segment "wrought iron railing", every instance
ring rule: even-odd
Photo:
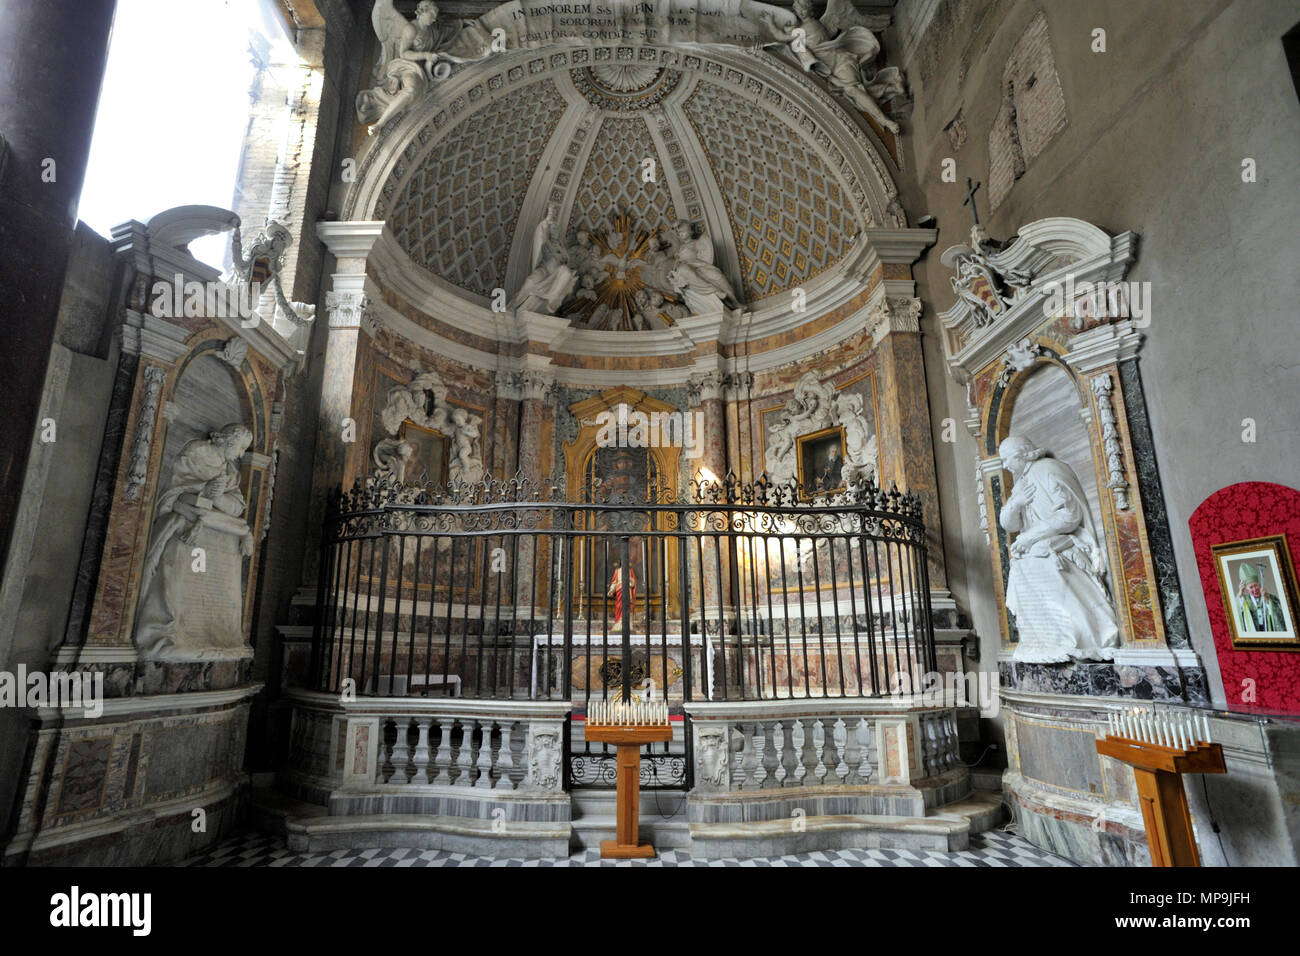
[[[586,503],[564,500],[562,480],[534,485],[518,480],[447,489],[400,485],[370,478],[333,502],[324,530],[312,666],[315,690],[365,696],[457,696],[504,699],[572,699],[579,714],[591,699],[634,694],[651,685],[679,710],[681,701],[877,696],[920,692],[923,673],[935,671],[924,526],[917,498],[865,482],[836,495],[806,498],[798,486],[726,482],[694,485],[689,500],[636,501],[627,496]]]

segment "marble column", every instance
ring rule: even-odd
[[[534,493],[539,493],[551,471],[550,462],[552,455],[548,445],[554,433],[554,412],[550,402],[556,385],[550,376],[536,371],[524,371],[514,377],[520,400],[518,447],[518,474],[531,484]],[[516,605],[518,615],[537,617],[546,606],[548,598],[545,569],[550,568],[551,556],[545,537],[523,538],[518,549]],[[542,580],[536,580],[540,568]]]
[[[535,483],[540,483],[544,476],[550,476],[552,455],[545,445],[545,439],[553,433],[554,415],[549,401],[554,389],[554,382],[549,376],[533,371],[519,373],[517,380],[520,397],[520,429],[518,441],[518,471],[522,476]]]
[[[322,222],[317,227],[318,235],[337,259],[332,290],[326,294],[327,332],[315,451],[312,500],[309,513],[303,583],[314,587],[319,558],[319,543],[326,500],[338,488],[346,489],[367,469],[368,451],[362,444],[367,430],[358,415],[371,384],[366,372],[370,365],[369,337],[377,330],[377,321],[370,313],[373,301],[366,273],[367,257],[383,230],[383,222]]]
[[[6,4],[0,22],[0,62],[5,66],[0,91],[0,164],[5,179],[0,194],[0,292],[6,305],[6,345],[0,355],[0,485],[0,561],[6,561],[34,432],[41,414],[40,403],[86,168],[97,102],[105,65],[115,0],[44,0],[38,3]]]
[[[750,480],[756,477],[751,460],[749,469],[745,468],[746,448],[753,448],[748,415],[748,403],[755,376],[750,372],[727,374],[723,381],[724,412],[727,416],[728,460],[730,469],[739,481]]]
[[[920,300],[910,296],[888,296],[881,301],[871,318],[873,339],[878,362],[880,394],[882,398],[881,419],[879,425],[881,461],[886,468],[879,476],[879,483],[885,491],[894,483],[900,491],[915,493],[921,500],[927,535],[927,553],[931,591],[947,587],[930,417],[919,323],[922,307]]]
[[[700,457],[690,462],[688,480],[723,483],[727,474],[727,434],[723,396],[724,376],[718,371],[690,378],[688,384],[691,411],[697,411],[703,416],[703,434]],[[691,576],[692,612],[698,616],[701,607],[698,591],[701,571],[703,575],[703,608],[706,619],[712,623],[711,630],[716,630],[720,617],[720,580],[725,591],[728,571],[725,562],[720,566],[718,548],[713,539],[706,537],[703,542],[702,569],[697,555],[691,554]],[[725,542],[720,538],[716,544],[725,548]],[[688,488],[688,498],[694,490]]]

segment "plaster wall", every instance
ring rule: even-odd
[[[1080,217],[1114,233],[1132,229],[1139,234],[1138,258],[1128,279],[1150,283],[1151,319],[1139,358],[1193,646],[1205,663],[1215,704],[1225,703],[1187,522],[1197,505],[1216,489],[1243,479],[1293,484],[1300,446],[1294,410],[1300,403],[1300,350],[1290,330],[1300,286],[1300,241],[1291,216],[1300,187],[1300,109],[1279,38],[1300,20],[1300,3],[1257,0],[1167,3],[944,0],[936,4],[904,0],[898,22],[914,31],[917,17],[930,16],[903,65],[915,97],[900,187],[912,219],[928,213],[939,219],[940,239],[916,268],[919,292],[928,307],[922,322],[950,584],[979,631],[984,662],[994,661],[1001,644],[988,555],[979,525],[973,474],[974,442],[960,423],[967,417],[964,389],[947,374],[934,316],[954,301],[937,251],[967,238],[970,211],[962,206],[967,176],[986,184],[989,178],[988,134],[1000,108],[1004,64],[1035,15],[1045,11],[1068,122],[1028,165],[995,213],[989,216],[986,187],[976,195],[982,218],[995,238],[1008,239],[1022,223],[1053,215]],[[945,129],[960,111],[966,122],[966,141],[957,149]],[[943,159],[956,159],[956,183],[941,181]],[[1106,29],[1106,53],[1091,50],[1095,28]],[[1245,157],[1256,162],[1257,182],[1241,181]],[[1254,420],[1258,440],[1243,442],[1244,419]],[[953,419],[955,442],[942,439],[947,418]]]

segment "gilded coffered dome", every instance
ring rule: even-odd
[[[501,288],[513,298],[534,266],[536,229],[552,204],[558,212],[551,232],[561,244],[574,244],[581,233],[602,233],[612,245],[618,228],[658,236],[682,221],[712,245],[714,261],[738,301],[749,309],[837,271],[864,228],[902,226],[888,170],[866,128],[798,70],[768,54],[740,51],[690,53],[650,47],[563,48],[516,52],[459,71],[378,140],[363,157],[360,181],[348,198],[348,217],[385,220],[412,265],[443,290],[481,304]]]

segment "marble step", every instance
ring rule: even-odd
[[[971,785],[973,789],[981,791],[989,791],[1002,792],[1002,777],[1004,772],[1004,768],[971,768],[970,773]]]
[[[250,822],[253,828],[262,832],[285,835],[291,820],[326,816],[327,812],[325,807],[299,800],[270,787],[255,787],[250,794]]]
[[[1006,817],[1001,791],[975,790],[966,798],[940,807],[932,817],[962,819],[967,821],[970,833],[983,833],[1001,824]]]
[[[690,848],[690,838],[685,806],[685,794],[679,791],[645,792],[640,793],[639,818],[641,839],[646,840],[661,848]],[[572,792],[572,811],[573,845],[579,849],[598,848],[600,841],[614,839],[616,832],[616,793],[612,790],[577,790]]]

